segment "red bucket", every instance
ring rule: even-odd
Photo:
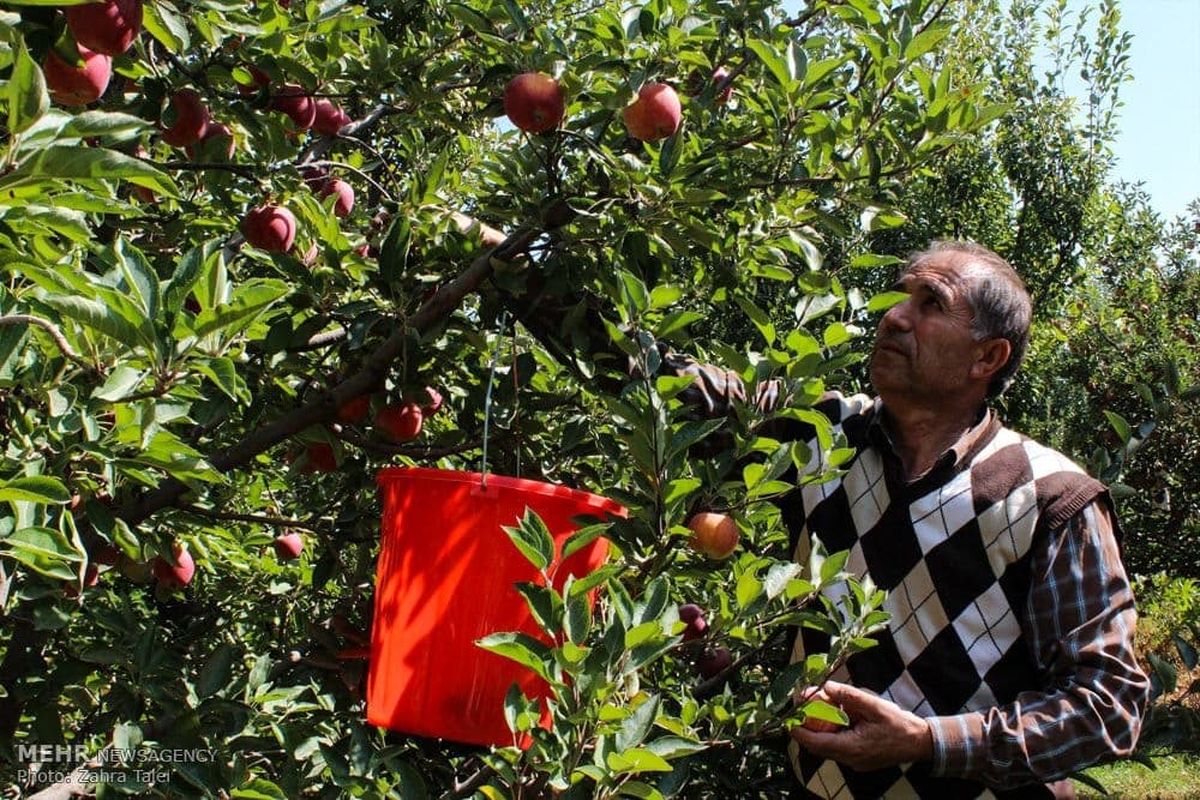
[[[578,526],[573,516],[625,516],[626,510],[616,502],[586,492],[531,480],[489,475],[485,491],[479,473],[417,468],[386,468],[377,475],[383,498],[382,543],[378,564],[368,689],[368,722],[402,732],[482,745],[511,745],[514,739],[504,719],[504,696],[514,682],[530,697],[545,697],[550,688],[528,668],[476,646],[476,640],[496,632],[521,631],[545,640],[514,583],[537,581],[537,573],[501,528],[515,525],[529,507],[541,517],[554,538],[556,554]],[[601,565],[607,556],[608,542],[600,537],[571,556],[552,573],[559,590],[569,573],[581,578]]]

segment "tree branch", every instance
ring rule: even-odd
[[[250,463],[255,456],[307,428],[331,420],[340,406],[361,395],[369,392],[385,378],[390,365],[401,353],[411,330],[422,335],[447,317],[466,295],[476,290],[491,273],[493,260],[510,260],[523,253],[542,232],[537,228],[522,228],[503,240],[501,244],[480,255],[465,271],[443,286],[411,317],[366,358],[363,369],[312,400],[277,419],[252,431],[238,442],[211,457],[210,462],[219,472],[229,472]],[[135,497],[121,508],[117,515],[131,525],[137,525],[164,508],[176,505],[188,486],[172,477],[158,487]],[[456,213],[452,215],[461,228],[462,220],[478,226],[483,237],[485,227],[465,216]]]
[[[31,315],[16,314],[0,316],[0,326],[10,326],[24,324],[30,324],[44,329],[52,338],[65,357],[86,371],[93,374],[100,374],[100,370],[89,363],[75,352],[60,329],[53,322]]]

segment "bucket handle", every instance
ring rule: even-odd
[[[489,367],[489,375],[485,398],[485,415],[483,433],[481,461],[480,465],[481,489],[486,490],[487,486],[487,459],[492,400],[492,393],[499,354],[503,339],[503,335],[508,323],[508,312],[505,308],[501,314],[498,334]]]

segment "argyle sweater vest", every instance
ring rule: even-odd
[[[1020,692],[1044,687],[1021,627],[1030,584],[1030,554],[1105,489],[1066,457],[1000,425],[993,415],[970,450],[961,459],[945,458],[919,480],[906,485],[884,462],[880,427],[871,425],[880,405],[864,395],[834,395],[817,406],[859,451],[839,479],[805,486],[780,505],[800,564],[808,563],[809,540],[814,535],[830,553],[850,550],[846,570],[859,577],[868,576],[889,595],[883,608],[891,615],[887,628],[875,636],[879,644],[850,658],[833,677],[874,692],[921,716],[949,715],[1009,704]],[[792,767],[807,791],[820,798],[950,798],[1051,796],[1041,785],[999,790],[974,781],[932,776],[929,762],[861,773],[801,752],[792,743]],[[828,649],[828,638],[804,628],[794,644],[793,660]],[[847,592],[844,583],[823,590],[835,602]]]

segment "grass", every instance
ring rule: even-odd
[[[1106,797],[1115,800],[1200,800],[1200,756],[1173,754],[1155,758],[1156,769],[1151,769],[1137,762],[1125,761],[1086,770],[1085,774],[1103,784],[1109,795],[1104,795],[1076,780],[1075,787],[1080,798],[1096,799]]]

